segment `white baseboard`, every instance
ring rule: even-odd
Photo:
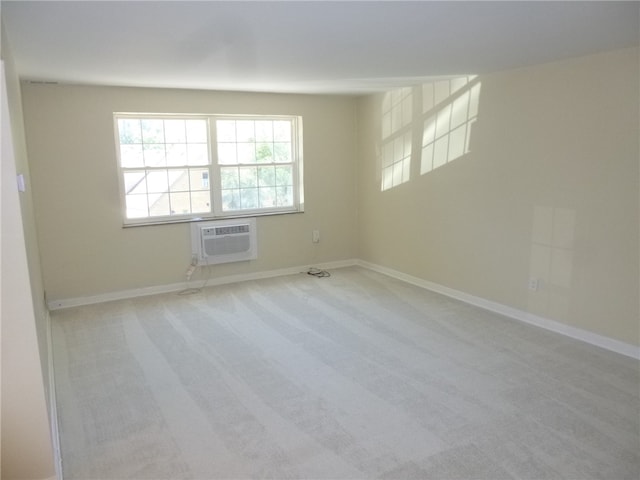
[[[358,259],[343,260],[312,265],[316,267],[323,269],[333,269],[356,265],[369,269],[426,289],[485,309],[505,316],[520,321],[551,331],[630,357],[640,360],[640,347],[549,319],[438,284],[406,274],[396,270]],[[48,301],[48,310],[54,310],[111,301],[164,293],[179,292],[186,288],[186,282],[172,284],[155,286],[107,293],[84,297]],[[280,269],[247,273],[208,279],[206,286],[213,286],[274,277],[288,275],[306,271],[311,265],[305,265]],[[196,282],[192,282],[192,286],[197,287]]]
[[[188,284],[184,282],[111,292],[89,296],[55,300],[51,300],[47,304],[48,309],[52,311],[67,308],[86,305],[158,294],[177,292],[190,288],[196,288],[206,283],[207,287],[275,277],[294,274],[307,271],[311,266],[323,269],[333,269],[356,265],[358,261],[354,259],[343,260],[311,265],[305,265],[273,270],[255,272],[211,278],[206,281],[193,281]]]
[[[55,378],[53,354],[53,345],[51,319],[48,311],[46,311],[46,320],[47,349],[48,353],[47,358],[48,377],[49,381],[48,390],[48,395],[50,422],[52,444],[54,460],[54,465],[57,476],[52,479],[63,480],[62,462],[57,410]]]
[[[571,326],[524,311],[495,302],[425,280],[385,267],[358,259],[356,264],[363,267],[429,290],[505,316],[523,322],[551,331],[630,357],[640,360],[640,347],[620,341],[579,328]]]

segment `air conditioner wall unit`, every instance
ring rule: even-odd
[[[255,218],[245,218],[243,219],[221,220],[192,223],[191,230],[192,258],[197,259],[197,265],[208,265],[250,260],[257,258],[257,247],[256,224]]]

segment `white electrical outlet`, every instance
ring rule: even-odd
[[[533,277],[529,279],[528,287],[530,291],[538,291],[539,285],[539,281],[537,278]]]
[[[312,242],[315,243],[319,243],[320,239],[320,234],[319,230],[313,230],[312,233]]]

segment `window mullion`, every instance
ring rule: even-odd
[[[217,217],[222,215],[222,203],[221,180],[220,167],[218,162],[217,134],[215,117],[210,117],[208,121],[209,125],[209,158],[210,162],[209,166],[210,176],[210,181],[209,185],[211,202],[211,210],[213,215]]]

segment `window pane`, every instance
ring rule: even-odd
[[[222,190],[222,207],[223,211],[236,210],[240,209],[240,194],[238,189],[232,189],[228,190]]]
[[[254,121],[246,121],[236,121],[236,133],[238,142],[255,142],[256,138],[254,128]]]
[[[202,191],[198,192],[191,192],[191,209],[192,213],[211,213],[210,199],[210,195],[208,191]]]
[[[262,143],[256,145],[256,161],[263,163],[271,163],[273,160],[273,144]]]
[[[202,190],[209,190],[210,182],[209,173],[209,169],[189,169],[190,181],[190,188],[195,191]]]
[[[218,143],[218,164],[237,164],[236,143]]]
[[[120,150],[120,154],[121,166],[124,168],[129,168],[142,167],[144,164],[144,157],[143,155],[142,144],[134,145],[121,145]]]
[[[188,160],[187,165],[205,165],[209,164],[209,159],[208,148],[207,144],[191,144],[193,143],[187,145]]]
[[[268,167],[258,167],[258,182],[259,186],[271,186],[275,185],[275,167],[270,166]]]
[[[181,166],[187,164],[187,144],[166,144],[166,157],[168,166]]]
[[[147,195],[126,195],[126,214],[127,218],[139,218],[148,216],[148,212]]]
[[[239,187],[239,175],[238,168],[234,167],[225,167],[221,169],[221,189],[233,189]]]
[[[223,120],[218,120],[216,123],[216,133],[218,142],[236,142],[236,134],[235,121]]]
[[[149,119],[145,119],[141,121],[142,131],[142,135],[143,143],[147,144],[158,143],[164,143],[165,140],[164,137],[163,120]]]
[[[178,170],[169,170],[169,187],[170,191],[175,192],[184,192],[189,191],[189,177],[187,169],[180,169]]]
[[[165,149],[164,145],[160,144],[153,144],[149,145],[144,145],[143,153],[144,153],[145,166],[155,167],[162,166],[166,166],[165,153]]]
[[[240,203],[242,209],[247,209],[258,208],[258,188],[244,188],[240,190]]]
[[[157,196],[149,195],[150,211],[150,216],[163,216],[170,215],[170,210],[168,194],[167,193]]]
[[[291,186],[276,187],[276,206],[280,207],[289,206],[293,206],[293,190]]]
[[[168,191],[168,179],[166,170],[162,170],[158,171],[147,171],[147,184],[148,192],[153,193],[160,193]]]
[[[256,121],[255,124],[256,142],[264,142],[273,143],[273,121]]]
[[[176,193],[170,193],[170,206],[172,215],[178,214],[186,214],[191,213],[190,196],[189,192],[180,192]]]
[[[268,187],[264,188],[259,188],[259,200],[260,208],[268,208],[276,206],[276,192],[275,187]]]
[[[292,185],[292,166],[275,166],[275,185],[281,186],[284,185]]]
[[[274,141],[279,142],[291,142],[291,121],[274,121],[273,124],[274,137]]]
[[[170,143],[186,143],[186,139],[185,120],[174,119],[170,120],[164,120],[165,138],[165,142]]]
[[[255,143],[238,143],[237,145],[238,159],[239,163],[256,163],[255,147]]]
[[[241,187],[257,187],[257,169],[254,167],[241,167],[239,170],[239,179]]]
[[[207,121],[203,119],[193,119],[191,120],[186,120],[185,125],[187,141],[189,143],[208,143],[207,126]]]
[[[291,144],[287,143],[276,143],[273,145],[274,151],[274,162],[291,162]]]
[[[136,119],[119,119],[118,124],[119,140],[121,144],[133,144],[142,142],[141,129],[140,120]]]
[[[132,172],[124,172],[124,186],[126,194],[142,194],[146,193],[145,171],[134,171]]]

